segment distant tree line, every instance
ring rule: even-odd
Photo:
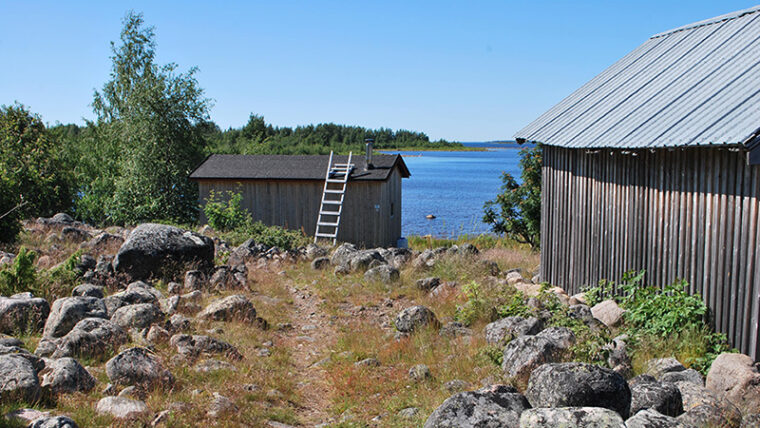
[[[0,107],[0,243],[12,243],[20,231],[20,219],[66,212],[81,220],[95,225],[132,224],[150,220],[189,223],[196,221],[198,212],[197,186],[186,177],[209,153],[255,154],[322,154],[336,152],[361,151],[366,138],[374,138],[376,148],[454,148],[462,145],[441,140],[432,143],[425,133],[380,128],[375,130],[331,123],[290,128],[268,125],[262,116],[252,114],[244,127],[222,130],[209,119],[211,103],[195,78],[196,68],[185,73],[179,72],[176,64],[159,65],[155,63],[155,36],[153,27],[145,27],[142,14],[131,12],[125,17],[119,43],[111,42],[112,64],[109,80],[94,94],[92,106],[97,118],[82,125],[58,124],[47,128],[40,117],[18,102]]]

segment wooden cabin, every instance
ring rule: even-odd
[[[760,77],[760,8],[756,7],[656,34],[516,134],[518,140],[543,144],[543,154],[540,278],[574,293],[603,279],[619,280],[626,271],[646,269],[647,284],[664,285],[683,278],[688,281],[691,293],[700,293],[710,310],[714,327],[727,335],[732,345],[756,359],[760,356],[758,321],[760,317]]]
[[[190,179],[198,183],[201,205],[207,201],[212,190],[216,195],[225,195],[228,190],[242,194],[242,205],[256,221],[302,231],[309,236],[314,235],[326,178],[329,156],[307,155],[217,155],[210,156],[190,174]],[[354,167],[347,182],[337,239],[366,247],[395,246],[401,237],[402,179],[410,177],[410,172],[400,155],[373,154],[369,166],[364,156],[353,157]],[[334,162],[347,163],[347,156],[335,156]],[[202,213],[202,222],[207,221]]]

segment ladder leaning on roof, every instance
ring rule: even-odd
[[[333,164],[333,152],[331,151],[328,163],[322,198],[317,220],[314,243],[320,238],[331,238],[333,241],[333,245],[336,244],[342,209],[348,179],[354,166],[351,162],[353,153],[349,153],[346,164],[338,163]],[[328,207],[334,208],[328,210]]]

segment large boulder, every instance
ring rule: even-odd
[[[509,377],[520,387],[525,387],[528,383],[531,374],[535,369],[543,364],[562,361],[568,350],[575,343],[576,337],[568,328],[555,327],[543,331],[536,335],[519,336],[508,343],[503,350],[502,369],[505,375]]]
[[[43,330],[43,337],[56,338],[61,337],[67,334],[80,320],[91,317],[106,318],[107,313],[105,304],[103,300],[93,297],[76,296],[57,299],[53,304]]]
[[[486,325],[485,330],[485,334],[486,342],[493,345],[497,345],[523,335],[534,335],[539,333],[543,327],[542,321],[535,317],[525,318],[518,316],[513,316],[497,320]]]
[[[0,333],[7,334],[34,332],[38,332],[43,326],[50,312],[50,307],[47,301],[42,298],[36,298],[27,293],[23,293],[9,297],[0,296]]]
[[[96,381],[94,377],[78,362],[71,358],[62,358],[57,360],[50,360],[41,374],[41,386],[50,388],[53,393],[62,393],[87,392],[94,388]]]
[[[190,266],[200,269],[207,269],[212,268],[215,250],[213,241],[208,237],[172,226],[148,223],[137,226],[129,235],[126,241],[122,244],[113,261],[114,270],[118,273],[123,273],[134,279],[143,279],[154,277],[174,276],[178,272],[184,272]]]
[[[653,409],[646,409],[640,411],[626,421],[625,428],[687,428],[686,426],[679,422],[677,418],[665,415]]]
[[[124,306],[116,310],[112,316],[111,319],[115,324],[125,329],[130,328],[134,328],[141,329],[146,328],[159,321],[163,318],[163,314],[158,307],[150,303],[143,303]]]
[[[601,407],[613,410],[618,413],[624,418],[628,418],[631,402],[631,392],[625,379],[619,374],[609,369],[592,364],[572,362],[574,363],[554,363],[546,364],[534,370],[531,375],[525,394],[532,407]]]
[[[402,310],[395,318],[395,326],[398,331],[404,333],[411,333],[417,329],[427,325],[431,325],[437,328],[441,325],[435,314],[428,308],[421,305],[417,305]]]
[[[28,359],[16,354],[7,354],[5,355],[0,355],[0,404],[10,404],[21,402],[34,403],[41,397],[41,390],[35,367]]]
[[[136,281],[129,284],[125,290],[106,297],[104,301],[109,316],[113,315],[117,309],[121,307],[134,304],[147,303],[158,305],[160,300],[163,299],[163,294],[154,287],[142,281]]]
[[[741,411],[729,401],[718,397],[713,392],[702,386],[688,381],[681,381],[674,383],[681,393],[683,409],[686,413],[678,418],[689,420],[698,419],[699,415],[719,415],[728,422],[728,426],[738,426],[741,421],[742,417]],[[687,412],[690,416],[685,416]]]
[[[625,428],[625,423],[619,414],[606,408],[590,407],[565,407],[561,408],[539,408],[529,409],[523,412],[520,418],[519,428],[552,428],[565,427],[602,428]]]
[[[445,400],[429,417],[424,425],[424,428],[459,428],[514,427],[518,426],[521,413],[530,407],[526,399],[513,388],[501,385],[496,385],[471,392],[462,392],[454,395]]]
[[[663,384],[656,382],[639,382],[630,386],[631,392],[631,414],[636,414],[639,410],[648,409],[652,409],[665,415],[675,417],[683,413],[682,397],[678,388],[673,384],[669,383]]]
[[[28,360],[32,365],[35,371],[38,372],[45,368],[45,361],[39,357],[31,353],[27,350],[19,346],[13,345],[0,345],[0,355],[12,355],[19,356]]]
[[[85,318],[77,323],[65,336],[59,339],[43,339],[40,343],[36,352],[38,355],[58,358],[79,356],[97,359],[111,354],[128,341],[128,336],[123,329],[108,319],[100,318]]]
[[[760,413],[760,374],[751,357],[743,354],[729,353],[723,353],[714,360],[707,375],[705,386],[720,398],[730,401],[745,413]]]
[[[739,427],[741,418],[733,419],[722,408],[706,404],[704,404],[692,408],[676,418],[678,422],[687,427],[692,428],[708,428],[719,427],[724,428]]]
[[[115,384],[120,385],[132,385],[148,387],[152,387],[162,385],[169,385],[174,382],[171,373],[164,369],[160,361],[144,348],[135,347],[126,350],[114,357],[106,363],[106,372],[110,381]]]
[[[239,320],[251,322],[256,321],[256,311],[252,303],[244,295],[233,295],[213,301],[202,311],[196,316],[201,319],[218,321]]]

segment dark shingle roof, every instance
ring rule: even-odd
[[[190,179],[247,179],[270,180],[324,180],[329,158],[327,155],[232,155],[216,154],[210,156],[190,174]],[[353,156],[352,161],[355,167],[349,179],[355,181],[381,181],[387,179],[394,167],[399,166],[403,178],[410,177],[409,171],[400,155],[373,154],[373,161],[374,168],[364,171],[364,156]],[[347,156],[336,156],[334,162],[344,164],[347,160]]]

